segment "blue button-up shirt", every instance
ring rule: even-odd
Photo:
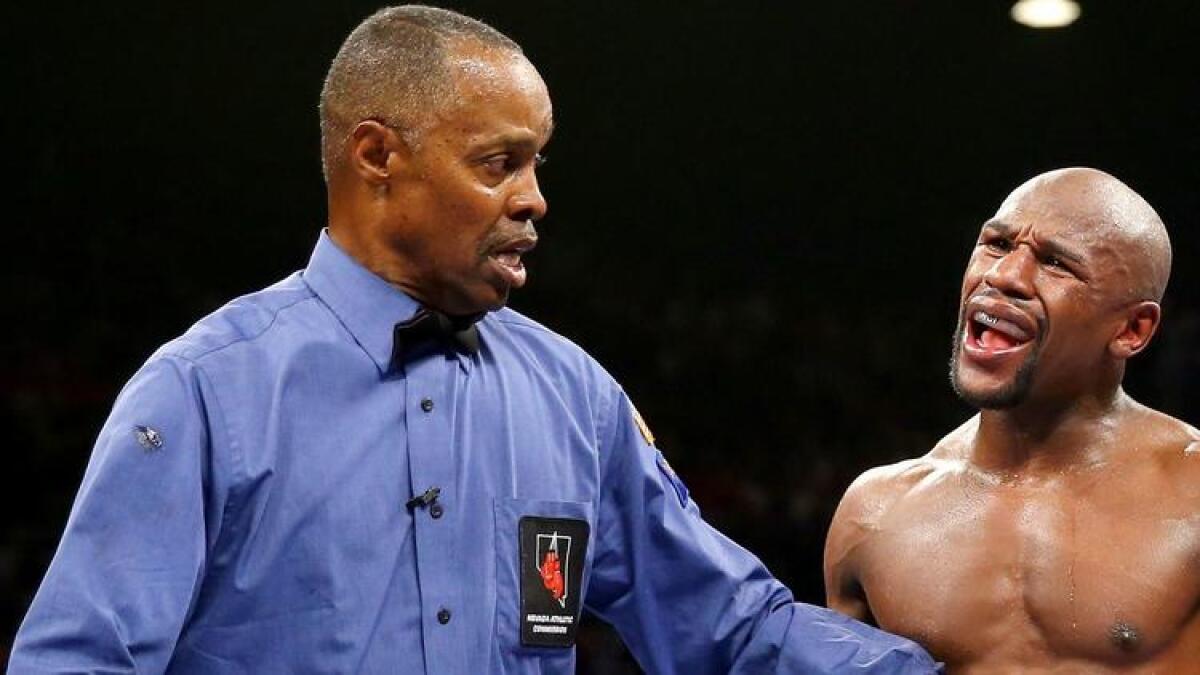
[[[799,604],[752,556],[708,526],[642,428],[628,399],[612,378],[576,345],[509,309],[490,313],[478,323],[483,348],[476,355],[432,349],[401,363],[392,363],[393,326],[419,309],[414,301],[359,265],[323,233],[306,270],[219,310],[155,353],[123,389],[98,440],[58,551],[17,637],[9,672],[268,673],[571,673],[574,649],[521,645],[519,521],[528,516],[586,521],[590,533],[580,586],[588,609],[615,626],[645,669],[651,673],[932,672],[934,665],[917,646],[819,608]],[[439,511],[405,504],[433,486]]]

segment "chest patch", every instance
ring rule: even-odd
[[[581,604],[580,592],[590,528],[585,520],[526,516],[519,520],[521,607],[521,643],[526,646],[570,648],[575,643]]]

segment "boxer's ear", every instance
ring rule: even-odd
[[[1109,351],[1115,357],[1122,360],[1127,359],[1139,353],[1147,347],[1153,337],[1161,320],[1161,307],[1157,302],[1149,301],[1142,301],[1130,307],[1126,313],[1124,323],[1120,326],[1120,330],[1109,344]]]

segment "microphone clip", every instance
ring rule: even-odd
[[[428,506],[435,502],[440,494],[440,488],[436,486],[428,488],[424,493],[412,497],[406,504],[406,508],[411,511],[419,507],[423,508]]]

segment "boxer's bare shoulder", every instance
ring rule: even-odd
[[[934,488],[949,478],[958,476],[967,469],[966,462],[970,445],[977,430],[979,419],[977,414],[945,436],[924,456],[870,469],[859,476],[846,491],[834,521],[844,520],[847,526],[869,530],[875,528],[891,507],[910,493]]]
[[[1135,403],[1136,408],[1126,428],[1130,431],[1124,444],[1130,451],[1125,454],[1130,463],[1142,466],[1155,474],[1142,482],[1142,489],[1164,489],[1160,503],[1175,504],[1181,507],[1195,509],[1200,507],[1200,431],[1191,425],[1166,414]]]
[[[869,469],[859,476],[847,489],[833,518],[826,542],[824,565],[828,604],[833,608],[860,619],[871,620],[859,582],[861,546],[883,529],[883,523],[895,506],[914,494],[938,489],[965,471],[967,450],[979,423],[976,415],[938,442],[932,450],[923,456]]]

